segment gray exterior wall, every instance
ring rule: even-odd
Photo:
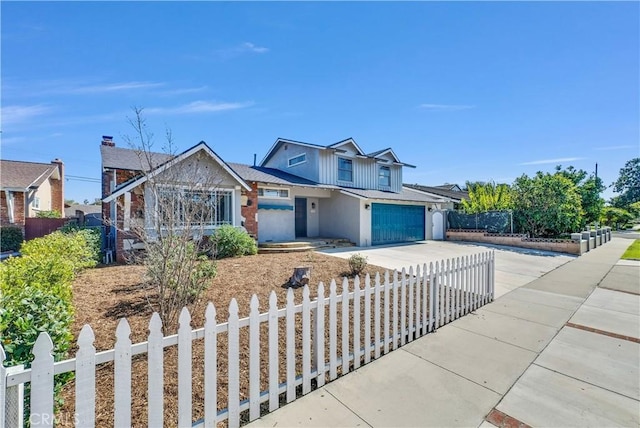
[[[288,210],[258,209],[259,242],[278,241],[287,241],[295,239],[295,227],[294,210]]]
[[[282,145],[278,151],[274,154],[264,166],[281,170],[316,182],[320,182],[318,173],[319,159],[319,149],[292,144],[287,144]],[[306,162],[290,167],[288,165],[288,159],[301,155],[306,153]]]
[[[335,193],[332,198],[322,200],[320,209],[323,211],[320,217],[320,235],[324,237],[332,237],[347,238],[358,245],[365,245],[361,240],[361,211],[364,205],[360,199],[351,197],[337,193]]]

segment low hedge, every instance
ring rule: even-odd
[[[31,350],[39,334],[44,331],[49,334],[54,344],[54,356],[56,361],[65,358],[73,340],[72,327],[74,311],[73,304],[72,284],[76,274],[82,270],[96,265],[99,254],[99,230],[97,235],[98,250],[96,254],[96,232],[81,230],[69,233],[57,232],[24,243],[21,248],[22,257],[11,258],[0,264],[0,341],[7,355],[5,366],[24,364],[28,368],[33,358]],[[55,379],[55,389],[58,393],[66,381],[70,380],[70,375],[58,375]],[[25,422],[28,426],[29,409],[27,400],[25,404]],[[61,404],[60,396],[56,392],[56,403]]]
[[[12,226],[0,227],[0,251],[17,251],[20,247],[23,240],[23,233],[21,228]]]

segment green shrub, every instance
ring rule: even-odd
[[[62,218],[61,213],[57,210],[43,210],[45,211],[40,211],[36,212],[36,217],[39,218]]]
[[[12,258],[0,264],[0,341],[9,358],[4,365],[13,365],[24,364],[28,367],[32,360],[31,350],[40,332],[47,332],[54,343],[54,356],[56,360],[65,358],[73,337],[71,330],[74,311],[73,307],[72,284],[75,274],[84,268],[96,266],[96,233],[92,231],[78,231],[70,233],[58,232],[26,242],[21,247],[22,257]],[[71,378],[71,374],[55,375],[55,389],[57,406],[61,404],[60,393],[63,385]],[[25,419],[27,426],[29,416],[28,393],[26,393]]]
[[[71,233],[65,233],[58,231],[52,233],[44,237],[31,240],[24,243],[21,248],[21,252],[23,256],[47,254],[51,256],[60,255],[71,262],[75,273],[87,268],[94,267],[97,263],[99,259],[99,251],[96,255],[95,248],[89,244],[93,232],[86,232],[83,230]]]
[[[217,259],[257,254],[257,246],[255,240],[248,235],[244,230],[229,225],[225,225],[217,229],[212,237],[216,249],[215,254]]]
[[[349,257],[348,261],[351,271],[352,275],[360,275],[364,270],[368,264],[367,257],[357,253]]]
[[[17,251],[20,247],[23,240],[23,236],[22,229],[18,227],[9,226],[0,228],[0,251]]]
[[[59,297],[71,303],[72,297],[72,283],[74,276],[74,267],[73,262],[62,254],[48,253],[37,254],[37,253],[8,259],[0,265],[0,295],[13,294],[20,290],[27,288],[46,291]]]

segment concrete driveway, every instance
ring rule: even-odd
[[[496,269],[495,298],[501,296],[534,280],[564,264],[576,258],[575,256],[559,253],[525,249],[513,247],[495,246],[485,244],[452,242],[446,241],[424,241],[417,243],[385,246],[340,248],[321,250],[319,252],[347,259],[353,254],[359,253],[366,256],[369,263],[391,269],[401,269],[441,260],[476,254],[488,251],[495,251]]]

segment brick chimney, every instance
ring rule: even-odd
[[[102,136],[102,140],[101,144],[105,146],[115,147],[115,143],[113,141],[113,137],[111,136]]]
[[[51,161],[52,164],[57,165],[60,178],[59,180],[51,180],[51,209],[59,211],[64,218],[64,163],[59,159],[57,158]]]

